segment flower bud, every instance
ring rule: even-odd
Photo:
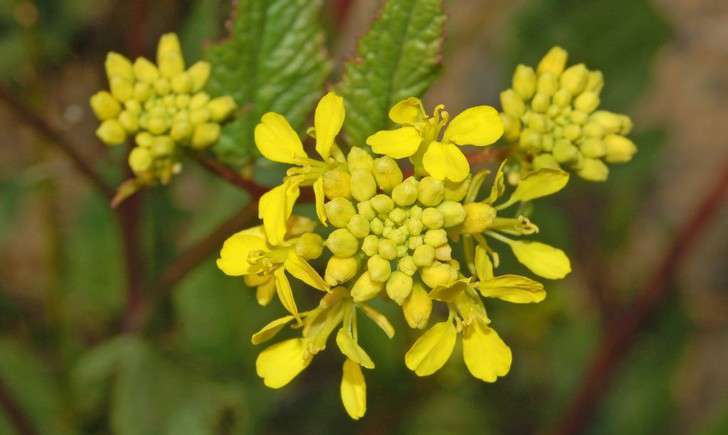
[[[560,47],[556,46],[549,50],[539,63],[537,70],[539,74],[543,74],[549,72],[555,75],[559,75],[563,71],[567,61],[568,53]]]
[[[553,151],[553,155],[557,162],[562,163],[570,162],[576,160],[578,157],[579,152],[577,148],[569,141],[564,139],[560,139],[555,143]]]
[[[392,240],[386,239],[379,239],[378,244],[378,254],[383,258],[387,260],[394,260],[397,256],[397,246]]]
[[[590,121],[595,123],[602,127],[604,132],[610,134],[618,133],[621,127],[621,120],[620,115],[607,111],[600,110],[593,113],[590,117]]]
[[[171,80],[171,87],[174,93],[181,94],[185,94],[190,92],[192,88],[192,84],[190,78],[184,73],[174,76]]]
[[[356,214],[352,216],[347,225],[347,227],[352,234],[357,238],[362,239],[369,235],[370,227],[369,221],[360,214]]]
[[[558,79],[557,75],[546,72],[548,73],[541,74],[538,79],[537,89],[537,93],[544,94],[550,97],[550,96],[554,95],[559,88]]]
[[[449,244],[445,244],[435,249],[435,258],[440,261],[447,262],[452,260],[452,249]]]
[[[433,247],[437,247],[443,245],[447,243],[447,234],[445,230],[441,229],[431,229],[426,232],[424,236],[424,240],[425,244]]]
[[[336,229],[328,237],[326,243],[327,248],[337,257],[350,257],[357,253],[359,246],[358,240],[346,229]]]
[[[467,234],[478,234],[484,232],[496,217],[496,210],[488,204],[481,202],[479,202],[464,204],[464,207],[466,214],[463,224],[463,232]]]
[[[358,201],[365,201],[370,199],[376,194],[377,186],[373,175],[370,170],[360,169],[351,169],[350,183],[346,187],[350,187],[352,196]]]
[[[441,286],[445,286],[451,283],[453,276],[451,267],[447,264],[435,261],[432,265],[420,269],[420,275],[424,283],[429,287],[433,289]]]
[[[166,117],[162,116],[149,116],[147,123],[147,128],[152,134],[157,135],[165,133],[169,127],[169,124]]]
[[[553,104],[561,108],[568,107],[570,104],[573,97],[571,93],[565,89],[559,89],[554,95],[552,99]]]
[[[532,97],[536,88],[536,73],[530,66],[518,65],[515,70],[512,81],[512,87],[516,93],[525,100],[526,100]]]
[[[465,180],[458,182],[453,182],[447,179],[444,183],[444,199],[448,201],[454,201],[458,202],[462,201],[466,194],[470,185],[471,176],[469,175]]]
[[[371,155],[364,149],[360,147],[352,147],[347,157],[347,163],[350,170],[360,169],[370,171],[373,169],[373,159]]]
[[[130,61],[124,56],[114,52],[107,53],[105,64],[105,68],[107,76],[110,80],[115,77],[121,78],[131,82],[135,79],[133,67]]]
[[[623,136],[611,134],[605,137],[604,142],[606,150],[606,161],[612,163],[621,163],[630,161],[637,150],[635,144],[629,139]]]
[[[410,236],[407,241],[407,245],[408,249],[413,250],[424,244],[424,241],[422,236]]]
[[[456,226],[460,224],[464,221],[466,215],[465,210],[463,206],[460,202],[452,201],[445,201],[438,206],[439,211],[443,217],[443,224],[445,228],[448,228]]]
[[[120,76],[114,76],[109,81],[111,93],[118,101],[125,101],[134,98],[134,89],[132,81],[131,81]]]
[[[398,267],[397,265],[398,270],[404,273],[409,276],[413,276],[417,271],[417,267],[412,257],[407,255],[401,257],[398,262]]]
[[[394,204],[391,198],[384,194],[379,194],[371,198],[370,202],[372,206],[375,211],[381,214],[387,215],[394,208]]]
[[[551,103],[549,96],[541,93],[537,93],[534,97],[531,102],[531,109],[539,113],[545,113],[548,109]]]
[[[355,302],[362,302],[373,298],[383,289],[383,283],[372,280],[371,276],[368,272],[364,272],[355,283],[351,290],[351,296]]]
[[[547,129],[546,124],[546,118],[544,115],[533,112],[530,112],[525,115],[525,122],[529,129],[539,133],[545,133]]]
[[[425,227],[431,229],[437,229],[441,228],[444,224],[444,218],[441,212],[435,208],[429,207],[425,209],[424,208],[421,220]]]
[[[408,232],[404,227],[399,227],[390,231],[387,237],[390,240],[396,245],[400,245],[404,244],[408,237]]]
[[[390,262],[378,255],[370,257],[367,263],[367,267],[370,278],[374,281],[379,282],[384,282],[390,277],[391,269]]]
[[[295,250],[296,254],[307,260],[312,260],[321,256],[323,251],[323,239],[319,234],[313,233],[304,233],[296,240]]]
[[[373,165],[373,173],[377,183],[382,190],[386,192],[390,192],[396,186],[402,183],[403,175],[401,170],[395,160],[387,156],[383,156],[374,160]]]
[[[108,92],[104,91],[100,91],[93,95],[90,100],[90,105],[97,118],[102,121],[114,118],[118,115],[121,110],[121,106],[117,100]]]
[[[566,69],[561,76],[560,81],[561,87],[572,95],[578,95],[586,88],[588,76],[588,71],[584,64],[577,64]]]
[[[632,121],[628,116],[624,115],[620,115],[621,123],[621,127],[619,133],[619,134],[626,135],[630,133],[633,127],[633,123]]]
[[[171,89],[170,82],[166,79],[161,77],[156,80],[155,81],[153,85],[155,90],[158,95],[163,96],[168,95]]]
[[[208,147],[213,144],[219,139],[220,133],[220,125],[215,123],[205,123],[197,125],[194,130],[191,142],[192,148],[201,149]]]
[[[520,119],[506,113],[500,113],[501,120],[503,124],[504,128],[504,138],[510,142],[515,142],[518,138],[520,134],[522,126]]]
[[[552,154],[540,154],[534,158],[532,164],[534,169],[561,169],[558,163]]]
[[[342,197],[338,197],[324,204],[326,214],[330,222],[334,227],[343,228],[347,226],[350,220],[356,213],[356,211],[352,203],[348,200]]]
[[[516,118],[520,118],[524,114],[526,109],[525,104],[523,100],[513,89],[508,89],[500,93],[500,99],[503,110],[505,113]]]
[[[127,136],[126,132],[118,120],[110,119],[101,123],[101,125],[97,128],[96,133],[97,137],[103,142],[108,145],[117,145],[122,143],[126,140]]]
[[[406,222],[406,227],[410,235],[415,236],[420,235],[424,228],[424,225],[420,219],[414,217],[410,217]]]
[[[343,258],[335,257],[331,257],[328,262],[325,270],[324,279],[330,286],[334,286],[345,283],[352,279],[358,271],[358,260],[354,257],[349,257]]]
[[[569,114],[569,118],[572,123],[579,124],[584,124],[587,120],[589,116],[587,113],[578,110],[574,110]]]
[[[372,256],[377,254],[378,250],[378,246],[379,240],[377,236],[373,235],[368,235],[363,239],[361,250],[368,256]]]
[[[570,124],[564,127],[564,137],[569,140],[572,141],[576,141],[581,135],[581,129],[578,125],[574,124]]]
[[[191,97],[188,105],[190,110],[194,110],[201,109],[206,107],[210,100],[209,95],[203,92],[200,92],[195,94]]]
[[[390,212],[388,217],[392,220],[392,222],[396,224],[396,225],[400,225],[407,219],[408,215],[407,211],[401,208],[397,207]]]
[[[151,148],[152,144],[154,141],[154,136],[147,132],[140,132],[140,133],[136,135],[135,140],[138,146],[146,148]]]
[[[189,112],[189,118],[191,123],[195,124],[199,124],[206,123],[210,118],[210,112],[205,107],[200,109],[196,109]]]
[[[159,77],[159,72],[156,66],[146,58],[141,57],[136,59],[133,65],[133,71],[136,78],[140,81],[149,84],[153,84],[155,80]]]
[[[130,133],[135,133],[139,128],[139,124],[137,116],[127,111],[123,111],[119,114],[118,121],[126,131]]]
[[[140,115],[142,109],[141,105],[139,101],[133,100],[128,100],[124,102],[124,106],[127,111],[136,115]]]
[[[223,96],[212,99],[207,106],[207,108],[209,111],[211,119],[216,122],[220,122],[226,119],[232,112],[236,108],[236,104],[233,98],[229,96]]]
[[[601,160],[588,158],[583,158],[581,164],[577,171],[578,175],[583,178],[590,181],[604,181],[607,179],[609,171],[606,165]]]
[[[601,138],[605,132],[603,127],[599,123],[592,121],[588,121],[584,126],[583,132],[584,136],[588,137],[597,138]]]
[[[424,267],[429,266],[433,263],[435,256],[435,248],[429,245],[423,245],[416,248],[412,256],[415,265],[419,267]]]
[[[604,82],[603,75],[601,71],[590,71],[588,77],[586,86],[586,90],[599,94],[604,86]]]
[[[134,84],[133,91],[133,99],[140,101],[147,101],[151,97],[152,93],[152,89],[150,84],[143,82],[138,82]]]
[[[370,201],[362,201],[357,204],[358,213],[362,215],[366,219],[370,221],[376,217],[376,212],[371,205]]]
[[[181,141],[185,140],[191,136],[192,132],[192,126],[187,122],[184,121],[180,122],[175,122],[172,126],[170,133],[170,136],[176,141]]]
[[[599,106],[600,102],[599,96],[595,92],[589,91],[585,91],[577,97],[574,101],[574,107],[578,110],[582,111],[586,113],[590,113],[594,111]]]
[[[418,186],[418,199],[421,204],[427,206],[436,206],[444,199],[444,186],[443,182],[432,177],[428,176],[421,179]]]
[[[184,72],[184,61],[182,55],[179,41],[176,34],[169,33],[162,36],[159,42],[157,52],[157,62],[161,75],[164,77],[170,78],[175,76]]]
[[[417,199],[418,193],[418,181],[413,177],[409,177],[401,183],[393,188],[391,196],[394,202],[401,207],[411,206]]]
[[[413,286],[413,279],[408,275],[400,271],[393,271],[386,284],[386,291],[388,296],[400,306],[410,294]]]
[[[600,158],[604,156],[605,152],[605,144],[601,139],[591,138],[585,140],[581,143],[579,148],[581,152],[584,157],[593,158]]]
[[[379,218],[375,218],[370,221],[370,231],[374,233],[375,234],[380,235],[383,233],[384,229],[384,223]]]
[[[153,161],[153,157],[147,148],[135,147],[130,153],[128,158],[128,162],[130,167],[135,174],[143,173],[149,169],[152,165]]]
[[[174,151],[175,147],[174,141],[168,136],[158,136],[154,138],[154,139],[150,147],[152,154],[156,157],[162,157],[171,155]]]
[[[191,81],[191,91],[196,92],[200,90],[204,87],[208,80],[210,75],[211,67],[210,63],[202,61],[198,61],[188,69],[187,74]]]
[[[427,325],[432,309],[432,301],[427,292],[420,283],[415,283],[408,298],[404,302],[402,306],[405,319],[410,327],[416,329],[422,329]]]

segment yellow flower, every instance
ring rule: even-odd
[[[323,174],[338,162],[331,156],[341,154],[335,144],[335,138],[341,129],[345,115],[343,98],[330,91],[321,99],[316,107],[313,132],[316,140],[315,148],[322,160],[311,159],[304,150],[300,138],[283,116],[277,113],[271,112],[264,114],[255,129],[255,138],[256,146],[263,156],[272,161],[296,165],[288,170],[288,175],[284,183],[267,193],[261,198],[259,216],[263,221],[266,234],[271,243],[276,244],[281,242],[285,234],[285,225],[299,194],[299,186],[313,186],[316,199],[316,211],[321,222],[326,224],[326,216],[324,208],[324,183]]]
[[[499,139],[503,133],[503,125],[497,111],[489,106],[477,106],[467,109],[456,116],[448,123],[449,116],[442,105],[435,106],[433,117],[427,116],[419,99],[412,97],[401,101],[392,107],[389,113],[390,120],[403,127],[392,130],[380,131],[368,137],[367,144],[371,146],[374,152],[398,159],[410,157],[418,172],[425,172],[438,179],[459,182],[463,180],[469,175],[470,169],[468,161],[458,146],[468,145],[481,146],[490,145]],[[445,128],[444,133],[440,139],[440,132]]]
[[[258,283],[266,292],[274,289],[282,305],[294,316],[298,316],[298,309],[294,299],[287,273],[315,288],[327,292],[330,288],[314,268],[302,257],[296,253],[296,239],[290,239],[279,245],[273,245],[267,240],[262,227],[258,226],[234,234],[224,242],[217,263],[218,268],[228,275],[250,277],[255,279],[248,283]],[[259,292],[259,300],[270,300]]]

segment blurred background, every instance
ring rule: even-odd
[[[425,100],[444,103],[452,113],[475,104],[498,105],[498,93],[507,86],[516,63],[534,64],[555,43],[567,48],[572,60],[603,71],[607,80],[601,107],[633,116],[638,153],[632,163],[612,168],[608,183],[591,184],[574,177],[565,192],[538,204],[535,214],[545,240],[565,249],[574,261],[574,272],[566,281],[550,283],[545,303],[513,307],[495,302],[488,306],[491,318],[515,354],[511,374],[493,385],[471,379],[459,358],[453,358],[437,376],[419,380],[405,369],[402,356],[415,336],[404,331],[386,343],[369,324],[360,333],[378,368],[367,373],[368,415],[358,423],[348,419],[339,400],[340,358],[330,347],[295,382],[281,390],[267,390],[255,374],[251,334],[281,312],[278,307],[258,308],[252,291],[215,269],[214,258],[221,241],[248,219],[239,212],[249,199],[246,194],[189,162],[170,187],[145,190],[124,211],[114,212],[43,129],[49,125],[66,142],[80,145],[79,155],[116,186],[123,178],[123,150],[105,148],[93,135],[97,124],[87,104],[89,96],[106,86],[102,63],[108,50],[151,57],[160,34],[178,31],[188,62],[202,58],[205,46],[222,37],[230,6],[227,0],[0,0],[0,406],[0,434],[116,434],[121,435],[282,433],[509,434],[546,433],[564,420],[599,345],[663,265],[676,235],[723,172],[728,149],[728,2],[717,0],[449,0],[443,73]],[[719,195],[716,215],[698,225],[699,236],[662,275],[670,278],[654,312],[629,339],[631,345],[613,365],[582,432],[588,434],[682,434],[715,435],[728,434],[728,207]],[[357,38],[366,32],[381,2],[330,0],[324,8],[330,51],[339,64],[353,55]],[[173,284],[156,295],[150,325],[138,334],[123,333],[128,309],[164,283]],[[136,263],[140,290],[129,292],[121,228],[131,223],[140,236]],[[180,255],[188,255],[181,271],[168,269]]]

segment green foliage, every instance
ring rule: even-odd
[[[220,24],[222,20],[223,4],[223,0],[196,0],[193,4],[189,13],[182,24],[182,28],[179,35],[182,47],[182,51],[189,60],[195,60],[203,57],[203,49],[206,43],[220,37]]]
[[[214,65],[208,89],[214,95],[231,95],[241,108],[236,119],[224,127],[221,138],[214,150],[219,157],[230,164],[239,165],[247,161],[254,149],[253,130],[263,113],[273,111],[283,114],[295,129],[300,131],[316,100],[321,95],[323,84],[331,68],[325,49],[324,34],[320,20],[321,0],[242,0],[238,2],[232,24],[231,35],[226,41],[210,49],[208,59]]]
[[[442,8],[442,0],[389,0],[369,32],[360,41],[356,57],[346,65],[340,88],[346,104],[346,118],[344,129],[352,145],[363,146],[369,135],[388,126],[389,122],[387,115],[391,105],[409,96],[421,96],[437,77],[439,70],[445,17]]]
[[[570,63],[584,62],[589,68],[602,70],[606,79],[602,108],[620,111],[641,94],[648,83],[652,61],[657,51],[666,41],[669,35],[669,29],[665,19],[658,15],[649,0],[614,0],[606,2],[599,0],[531,0],[518,14],[511,27],[510,43],[508,48],[507,77],[511,75],[513,66],[519,63],[535,65],[551,46],[560,45],[570,53]]]

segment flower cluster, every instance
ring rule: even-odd
[[[129,155],[129,165],[139,180],[147,184],[158,182],[165,184],[180,170],[178,145],[199,149],[206,149],[217,141],[220,134],[220,124],[237,106],[229,95],[212,99],[204,90],[210,74],[210,63],[199,61],[186,70],[178,38],[175,34],[165,34],[159,41],[156,65],[142,56],[132,62],[120,54],[112,52],[108,54],[105,65],[111,91],[100,91],[91,97],[90,104],[101,124],[95,133],[107,145],[118,145],[125,142],[129,136],[135,135],[136,146]]]
[[[400,128],[375,133],[366,140],[371,148],[352,147],[347,153],[334,142],[345,119],[344,99],[331,92],[321,99],[315,111],[314,126],[310,131],[319,158],[309,157],[300,138],[281,114],[265,113],[255,130],[256,145],[264,158],[292,165],[282,184],[268,191],[259,201],[259,215],[264,224],[235,234],[224,243],[217,265],[226,275],[243,276],[247,284],[257,288],[258,301],[264,306],[276,295],[289,314],[266,325],[251,338],[254,344],[265,342],[291,324],[301,335],[275,343],[258,354],[256,370],[267,386],[278,389],[291,381],[323,350],[334,331],[336,344],[344,357],[340,396],[347,412],[354,420],[363,416],[366,409],[366,387],[362,368],[373,369],[374,361],[359,344],[357,320],[360,313],[371,320],[391,338],[395,332],[388,319],[369,303],[378,298],[398,304],[409,327],[426,330],[403,357],[406,366],[420,376],[432,375],[448,361],[460,336],[465,365],[474,377],[490,383],[510,371],[511,351],[492,327],[482,298],[495,298],[514,303],[537,303],[545,298],[544,285],[525,276],[494,273],[499,264],[498,243],[509,247],[516,259],[535,274],[550,279],[561,279],[570,272],[570,261],[560,249],[524,238],[538,233],[538,227],[519,211],[519,204],[560,191],[568,181],[568,174],[558,169],[544,168],[526,174],[507,199],[503,164],[494,174],[487,195],[480,192],[490,172],[484,170],[473,174],[460,145],[488,146],[500,138],[504,129],[496,109],[484,105],[471,108],[450,119],[443,106],[437,106],[432,117],[426,115],[419,99],[411,98],[395,104],[389,116]],[[317,219],[327,228],[319,236],[312,221],[292,214],[302,186],[312,186],[315,195]],[[317,307],[302,311],[298,309],[289,275],[323,293]],[[321,274],[309,261],[319,259],[327,265]],[[407,176],[404,160],[410,160],[414,174]],[[428,327],[439,312],[448,313]],[[434,310],[435,304],[441,304],[444,310]]]
[[[635,144],[625,137],[633,127],[630,117],[598,109],[604,80],[601,71],[589,71],[583,63],[566,68],[568,53],[560,47],[553,47],[541,60],[536,70],[528,66],[518,65],[512,78],[512,88],[501,93],[500,98],[503,110],[502,116],[506,140],[515,144],[520,154],[521,174],[526,174],[530,169],[567,167],[584,179],[592,181],[605,181],[610,171],[605,163],[621,163],[629,161],[637,150]]]

